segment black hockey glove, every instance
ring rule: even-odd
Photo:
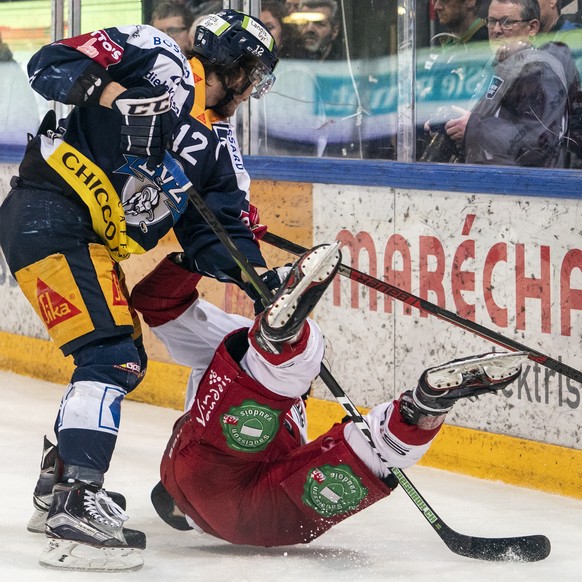
[[[291,265],[290,264],[283,267],[277,267],[262,274],[260,277],[271,292],[274,295],[277,290],[285,279],[291,269]],[[266,308],[263,304],[259,293],[250,282],[245,284],[245,291],[254,302],[254,310],[256,316]]]
[[[156,87],[139,87],[128,89],[116,98],[111,107],[122,115],[122,122],[120,143],[122,151],[141,157],[148,157],[147,165],[150,169],[161,163],[172,135],[174,120],[171,108],[171,98],[164,86]]]

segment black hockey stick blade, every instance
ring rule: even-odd
[[[551,549],[550,539],[543,535],[536,535],[517,537],[495,538],[487,538],[463,535],[456,532],[445,526],[445,530],[441,533],[441,537],[450,550],[459,555],[487,561],[501,561],[534,562],[543,560],[549,556]]]
[[[440,319],[444,320],[509,350],[527,352],[529,359],[542,365],[577,382],[582,383],[582,372],[564,363],[516,341],[506,337],[477,323],[464,318],[435,304],[416,296],[411,293],[365,273],[341,264],[339,270],[341,275],[411,306],[427,312]],[[300,255],[308,249],[272,233],[267,232],[262,238],[265,242],[295,255]]]
[[[533,562],[543,560],[550,554],[551,548],[550,540],[545,535],[534,535],[514,537],[489,538],[460,534],[445,524],[408,479],[401,469],[395,468],[390,468],[391,472],[439,536],[451,551],[461,556],[488,561],[508,561]]]

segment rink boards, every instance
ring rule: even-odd
[[[444,192],[404,188],[271,182],[262,180],[253,184],[252,197],[270,231],[305,246],[336,239],[343,241],[344,264],[387,280],[409,292],[577,368],[580,361],[582,293],[582,252],[577,224],[582,204],[578,198],[527,197],[492,193]],[[582,498],[582,458],[580,406],[580,384],[530,361],[519,380],[500,394],[457,405],[424,462],[432,466]],[[413,386],[424,368],[455,358],[500,348],[456,326],[339,277],[314,314],[332,345],[331,370],[351,399],[364,410]],[[53,347],[38,319],[0,260],[0,367],[65,383],[72,367]],[[188,371],[170,363],[167,354],[146,329],[146,341],[152,362],[145,382],[131,398],[180,410]],[[319,382],[308,408],[312,437],[343,416],[342,410]],[[166,254],[178,247],[170,235],[154,251],[123,263],[130,288]],[[251,315],[251,304],[237,288],[210,283],[204,287],[204,296],[228,310]],[[262,245],[271,265],[286,263],[292,256]]]

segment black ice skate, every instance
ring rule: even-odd
[[[53,498],[52,490],[56,480],[55,475],[55,469],[59,460],[58,457],[57,447],[44,436],[43,445],[43,450],[40,468],[40,474],[34,490],[33,497],[34,512],[29,521],[27,526],[27,530],[34,533],[44,533],[46,517]]]
[[[316,305],[331,282],[339,267],[341,260],[341,254],[338,243],[317,246],[303,254],[293,265],[291,270],[270,304],[261,316],[259,331],[256,336],[258,343],[266,350],[277,353],[276,344],[293,341],[301,331],[306,318]]]
[[[174,500],[165,488],[161,481],[153,488],[150,496],[153,505],[160,518],[173,528],[182,531],[193,530],[187,521],[185,516],[176,505]]]
[[[401,399],[401,412],[406,421],[412,424],[418,424],[421,418],[429,416],[443,416],[450,411],[457,400],[477,396],[490,392],[496,392],[506,387],[520,375],[523,363],[529,355],[525,352],[503,353],[492,353],[455,360],[443,365],[426,370],[422,375],[415,390],[405,393]]]
[[[109,571],[139,569],[143,564],[140,550],[146,547],[146,538],[143,532],[124,528],[123,523],[129,518],[99,486],[76,481],[72,483],[57,483],[53,489],[53,498],[46,521],[46,534],[49,539],[44,552],[40,559],[40,564],[47,567],[74,570]]]
[[[34,512],[27,525],[27,530],[33,533],[45,533],[45,522],[53,497],[53,487],[59,478],[62,471],[62,464],[59,458],[57,446],[50,441],[45,434],[43,442],[43,450],[40,468],[40,474],[33,493],[33,498]],[[124,496],[120,493],[108,491],[107,493],[115,503],[125,510],[126,506],[126,501]]]

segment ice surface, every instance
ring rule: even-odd
[[[351,518],[309,545],[266,549],[231,545],[204,535],[173,530],[159,519],[149,501],[150,490],[158,482],[158,463],[178,412],[128,401],[123,406],[121,431],[111,468],[107,475],[106,486],[127,496],[129,519],[128,526],[145,531],[148,537],[148,548],[144,552],[145,566],[137,572],[119,573],[73,573],[48,570],[38,565],[38,557],[44,544],[44,536],[27,532],[26,525],[32,510],[32,492],[38,473],[43,434],[52,435],[52,426],[63,387],[39,380],[0,371],[3,402],[0,447],[2,506],[0,510],[0,571],[2,580],[11,582],[116,581],[165,582],[182,581],[221,582],[352,581],[561,582],[582,581],[582,501],[420,467],[407,470],[407,475],[445,522],[460,533],[490,537],[535,534],[546,534],[552,542],[552,553],[546,560],[536,563],[496,563],[476,561],[453,554],[438,537],[402,490],[398,489],[388,498]]]

